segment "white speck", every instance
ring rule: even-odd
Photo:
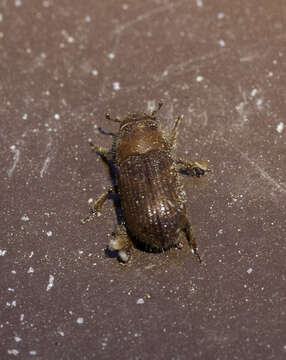
[[[139,298],[136,303],[139,304],[144,304],[144,299],[143,298]]]
[[[221,40],[218,41],[218,42],[221,47],[225,47],[225,41],[221,39]]]
[[[49,291],[54,285],[54,276],[53,275],[49,275],[49,282],[47,286],[46,291]]]
[[[29,269],[27,271],[28,274],[33,273],[34,273],[34,268],[33,267],[29,267]]]
[[[11,270],[12,275],[13,274],[16,274],[16,270]]]
[[[29,258],[33,257],[34,253],[32,250],[29,255]]]
[[[168,70],[165,70],[163,73],[164,78],[165,77],[168,76]]]
[[[7,351],[9,355],[13,355],[17,356],[19,353],[19,351],[15,349],[10,349]]]
[[[80,255],[83,254],[83,250],[79,250],[78,252]]]
[[[196,3],[198,7],[203,7],[203,1],[201,0],[196,0]]]
[[[7,250],[4,250],[0,249],[0,256],[4,256],[7,252]]]
[[[225,15],[223,12],[219,12],[217,15],[217,19],[221,20],[222,19],[226,16]]]
[[[204,76],[200,76],[200,75],[196,77],[196,81],[198,82],[202,82],[204,78],[202,77]]]
[[[278,133],[282,133],[282,132],[284,128],[284,124],[285,123],[281,122],[277,125],[276,129]]]
[[[258,90],[257,89],[253,89],[251,92],[251,96],[254,97],[258,92]]]
[[[113,88],[115,91],[119,91],[120,89],[120,83],[118,82],[114,82],[113,84]]]
[[[37,355],[37,352],[34,350],[30,350],[32,351],[29,351],[29,353],[32,357],[33,356]]]
[[[223,229],[219,229],[218,232],[219,234],[223,234]]]
[[[5,304],[9,307],[16,307],[16,300],[13,300],[10,304],[10,302],[8,302]]]
[[[253,271],[252,267],[251,269],[250,267],[247,271],[248,274],[251,274]]]
[[[84,321],[83,317],[78,317],[76,321],[78,325],[79,324],[83,324],[84,322]]]
[[[8,288],[8,291],[11,292],[15,292],[15,289],[11,288]]]
[[[60,330],[57,332],[62,336],[64,336],[64,332]]]
[[[109,59],[114,59],[115,58],[115,54],[113,53],[109,53],[108,55]]]
[[[268,77],[272,77],[273,76],[273,72],[269,72],[268,75]]]
[[[129,6],[127,5],[129,4],[124,4],[126,3],[122,4],[122,8],[123,10],[127,10]]]
[[[26,112],[22,117],[23,120],[26,120],[28,118],[28,114]]]
[[[21,218],[22,221],[26,221],[25,222],[30,220],[28,216],[27,215],[23,215]]]
[[[85,22],[90,23],[91,21],[91,17],[89,15],[85,16],[85,20],[84,18]]]
[[[47,231],[46,235],[49,237],[53,236],[52,235],[52,231]]]
[[[3,20],[3,14],[0,13],[0,22],[4,21]]]
[[[92,71],[92,75],[95,76],[99,75],[98,74],[98,70],[94,69]]]
[[[277,63],[277,60],[273,60],[273,64],[276,65],[277,65],[278,61]]]
[[[88,199],[88,204],[92,204],[94,202],[93,198],[89,198],[91,199]]]
[[[74,43],[75,40],[74,39],[72,36],[68,36],[67,39],[68,43]]]
[[[20,318],[21,323],[24,319],[24,314],[21,314],[20,317]]]
[[[42,3],[43,7],[47,8],[51,5],[49,1],[48,0],[44,0]]]
[[[285,347],[283,347],[286,352],[286,345],[283,346]]]
[[[61,119],[60,118],[60,116],[57,112],[55,115],[54,113],[54,118],[57,120]]]
[[[264,107],[262,106],[263,104],[263,100],[262,99],[258,99],[256,102],[256,104],[259,110],[260,108],[260,110]]]
[[[20,337],[16,336],[15,335],[14,339],[17,343],[22,341],[22,339]]]
[[[14,4],[15,4],[16,7],[20,7],[22,5],[22,1],[20,0],[15,0]]]
[[[150,113],[156,108],[156,102],[153,100],[148,100],[147,103],[147,112],[151,112]]]
[[[16,147],[15,145],[11,145],[10,148],[11,152],[12,150],[13,156],[13,163],[12,167],[8,170],[8,176],[11,177],[16,167],[18,162],[19,162],[20,156],[20,152]]]

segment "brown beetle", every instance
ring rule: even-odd
[[[172,156],[178,134],[177,129],[182,117],[176,119],[170,132],[166,134],[160,129],[160,125],[155,115],[162,105],[160,102],[158,106],[151,114],[142,113],[128,114],[122,121],[117,118],[111,119],[110,115],[106,113],[106,118],[120,123],[120,129],[111,151],[90,143],[93,148],[107,163],[112,162],[117,166],[116,186],[112,187],[95,202],[91,215],[81,221],[85,223],[95,218],[108,195],[113,192],[119,195],[125,223],[119,225],[115,233],[115,238],[110,241],[109,250],[118,250],[118,259],[125,264],[130,258],[130,250],[134,243],[137,247],[152,251],[162,251],[174,246],[182,248],[181,235],[185,234],[190,246],[200,262],[196,242],[191,230],[190,224],[186,216],[185,195],[180,179],[179,169],[183,169],[191,175],[199,177],[208,171],[206,161],[191,161],[177,160]]]

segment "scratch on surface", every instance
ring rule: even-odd
[[[15,144],[14,146],[13,144],[10,148],[13,154],[13,163],[12,167],[8,170],[8,177],[11,178],[11,176],[12,176],[15,169],[19,161],[20,157],[20,150],[16,148]]]
[[[121,24],[116,28],[114,32],[117,34],[119,34],[131,27],[135,24],[139,22],[143,21],[154,15],[168,10],[174,8],[180,4],[178,4],[171,3],[165,5],[146,12],[142,14],[137,16],[136,18],[125,23]]]
[[[50,157],[47,157],[44,162],[42,169],[40,171],[40,177],[42,178],[48,167],[50,163],[51,159]]]
[[[51,161],[51,157],[49,156],[47,156],[40,171],[40,176],[42,179],[49,166]],[[52,140],[51,138],[46,147],[46,153],[50,154],[50,150],[52,146]]]
[[[273,179],[269,173],[268,173],[254,161],[248,157],[247,153],[246,153],[239,151],[242,157],[243,158],[249,162],[263,178],[269,182],[278,190],[283,193],[286,193],[286,185],[283,183],[278,183],[274,178]]]
[[[279,191],[285,194],[286,192],[286,184],[282,183],[280,183],[277,181],[267,172],[253,160],[249,157],[247,153],[243,152],[232,143],[226,139],[224,138],[223,137],[223,141],[234,148],[240,153],[241,157],[250,163],[253,167],[260,175],[260,176],[273,185],[273,187],[277,189]]]

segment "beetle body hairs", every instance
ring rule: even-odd
[[[173,154],[178,134],[178,127],[183,117],[179,117],[175,120],[172,128],[167,134],[162,131],[156,114],[163,104],[159,103],[157,108],[151,114],[141,113],[128,114],[123,120],[117,118],[113,119],[106,113],[106,119],[120,123],[120,128],[111,151],[91,144],[94,150],[107,162],[112,161],[117,168],[116,177],[116,186],[110,189],[95,202],[91,215],[81,221],[85,223],[95,218],[109,194],[113,192],[118,194],[123,212],[124,223],[117,227],[114,238],[109,242],[109,249],[118,251],[118,258],[121,263],[127,263],[130,259],[133,244],[142,249],[155,252],[166,250],[172,247],[182,247],[181,236],[185,235],[190,246],[197,259],[201,262],[195,239],[192,233],[191,227],[186,215],[186,198],[180,178],[180,169],[193,176],[199,177],[205,174],[208,170],[206,161],[187,161],[175,158]]]

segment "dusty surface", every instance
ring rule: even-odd
[[[0,0],[0,20],[1,224],[0,253],[1,285],[0,335],[1,359],[191,359],[286,359],[285,227],[286,173],[286,121],[285,2],[276,0],[230,1],[208,0],[159,1],[72,1]],[[188,212],[205,266],[200,266],[187,248],[160,254],[149,254],[137,250],[130,266],[124,268],[106,255],[105,248],[116,225],[116,217],[112,201],[108,201],[100,219],[83,227],[78,220],[88,213],[88,200],[99,196],[110,183],[108,169],[88,147],[88,138],[100,145],[111,145],[113,138],[105,133],[117,131],[117,124],[105,121],[103,115],[108,109],[115,115],[124,115],[129,111],[150,109],[160,98],[166,103],[160,113],[164,126],[170,127],[174,118],[181,113],[186,117],[181,127],[177,150],[178,156],[207,159],[214,172],[203,179],[184,178],[188,201]]]

